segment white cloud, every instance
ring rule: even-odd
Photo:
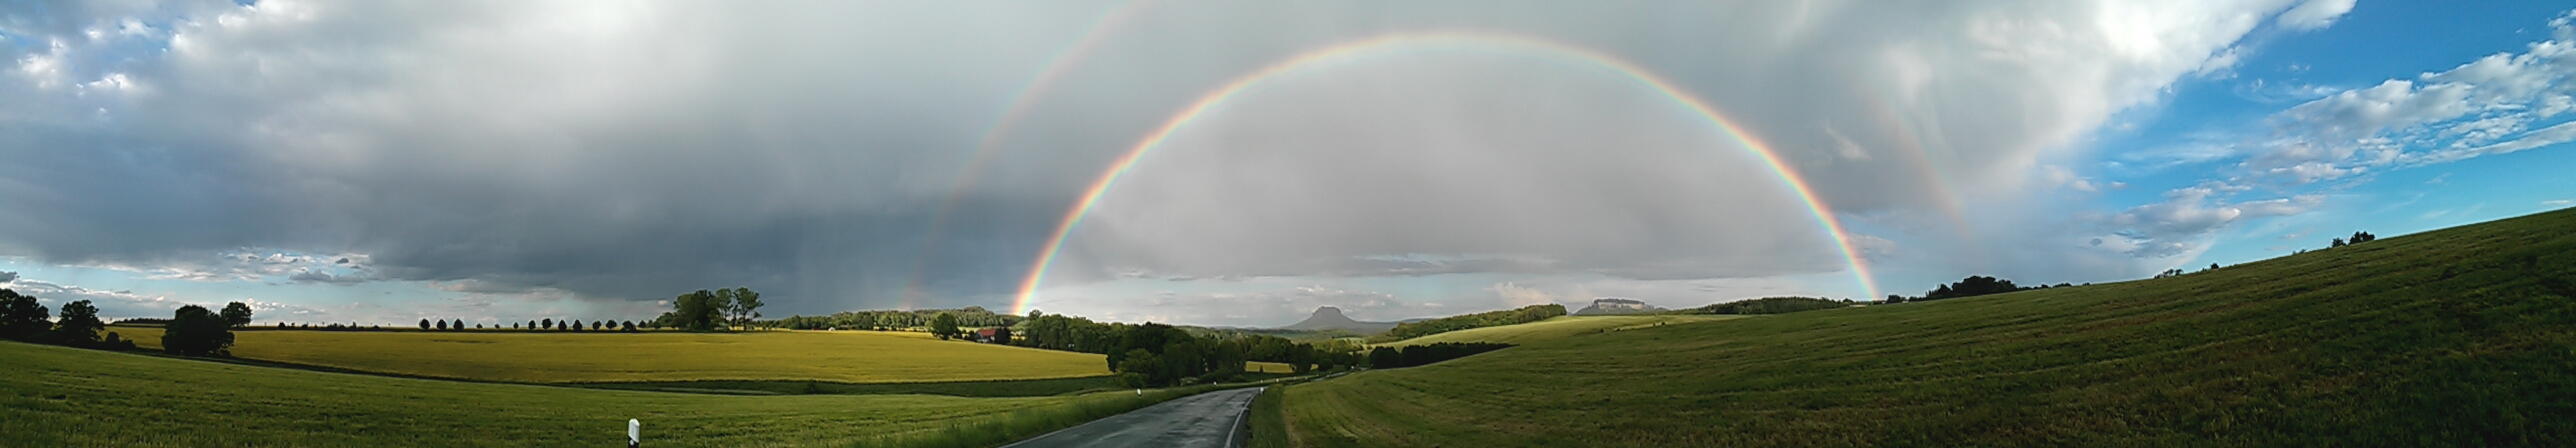
[[[2231,203],[2223,202],[2221,195],[2246,190],[2241,187],[2213,184],[2168,191],[2165,202],[2135,207],[2116,215],[2099,218],[2097,225],[2111,230],[2111,236],[2094,238],[2088,244],[2142,258],[2166,258],[2199,251],[2201,238],[2234,223],[2253,218],[2297,215],[2315,210],[2325,202],[2323,196],[2309,195]]]
[[[2295,106],[2268,118],[2278,137],[2255,145],[2263,149],[2243,164],[2257,173],[2275,175],[2301,184],[2334,179],[2377,166],[2418,166],[2527,150],[2576,140],[2576,122],[2565,121],[2567,112],[2576,111],[2576,86],[2568,82],[2576,73],[2576,33],[2565,14],[2550,23],[2556,29],[2551,40],[2529,43],[2522,52],[2489,55],[2444,71],[2423,74],[2414,79],[2391,79],[2371,87],[2347,90]]]
[[[2310,31],[2327,27],[2351,10],[2355,5],[2355,0],[2309,0],[2279,15],[2276,20],[2278,25],[2295,31]]]
[[[2576,199],[2561,199],[2557,200],[2547,200],[2540,203],[2542,207],[2563,207],[2572,205],[2576,205]]]

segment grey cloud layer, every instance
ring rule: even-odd
[[[748,285],[779,293],[785,313],[884,306],[916,287],[931,305],[985,303],[1010,290],[1073,195],[1134,140],[1207,89],[1274,59],[1324,45],[1393,31],[1464,30],[1527,35],[1602,49],[1656,70],[1735,116],[1811,179],[1829,204],[1853,212],[1915,209],[2008,187],[2041,156],[2184,75],[2221,68],[2235,39],[2294,5],[2278,1],[2199,6],[2042,2],[1653,4],[1615,10],[1556,3],[1427,3],[1153,4],[1064,75],[953,199],[950,187],[975,163],[971,150],[1022,86],[1114,4],[608,4],[589,2],[316,3],[274,0],[246,8],[219,1],[134,7],[54,2],[6,12],[0,97],[0,136],[0,250],[63,263],[165,267],[251,246],[368,256],[369,279],[467,281],[497,289],[553,288],[596,299],[646,299],[702,287]],[[1182,275],[1387,275],[1428,270],[1597,273],[1634,278],[1709,278],[1839,270],[1796,204],[1755,166],[1659,160],[1725,157],[1695,148],[1718,140],[1650,98],[1585,75],[1469,58],[1405,61],[1323,77],[1296,97],[1247,102],[1237,116],[1186,136],[1108,204],[1081,242],[1090,272],[1136,267]],[[283,271],[301,282],[352,283],[349,271]],[[941,210],[954,210],[932,243],[928,227]]]

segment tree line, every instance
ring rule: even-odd
[[[1768,297],[1764,298],[1714,304],[1704,306],[1673,311],[1672,314],[1758,315],[1756,314],[1779,314],[1823,309],[1844,308],[1855,304],[1848,299],[1842,300],[1802,297]]]
[[[822,316],[794,316],[771,321],[773,325],[783,328],[811,330],[899,330],[930,327],[940,315],[949,315],[956,326],[966,328],[1015,327],[1024,319],[1020,316],[995,313],[977,305],[958,309],[844,311]]]
[[[124,351],[136,349],[135,343],[112,331],[101,333],[108,325],[97,317],[98,309],[89,299],[64,304],[59,317],[55,316],[33,296],[22,295],[10,289],[0,289],[0,336],[26,342],[53,344],[84,348]],[[155,320],[163,325],[165,330],[161,343],[165,351],[174,354],[192,356],[229,356],[228,349],[235,339],[230,330],[250,324],[253,314],[252,308],[241,302],[231,302],[219,312],[196,305],[186,305],[177,309],[171,319]]]
[[[1534,322],[1568,314],[1564,306],[1557,304],[1542,304],[1513,309],[1463,315],[1398,324],[1393,328],[1367,339],[1373,343],[1392,342],[1451,331]]]
[[[555,321],[551,317],[522,323],[513,323],[506,329],[521,331],[609,331],[638,332],[642,327],[649,326],[650,322],[640,323],[636,321],[598,320],[586,323],[576,320]],[[460,319],[454,321],[423,319],[417,324],[421,330],[440,331],[463,331],[469,329],[466,322]],[[472,325],[471,329],[478,330],[486,329],[486,325],[477,323]],[[488,327],[494,330],[504,329],[497,324],[493,324]]]

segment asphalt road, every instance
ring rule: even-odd
[[[1249,403],[1265,388],[1241,388],[1204,393],[1172,400],[1009,445],[1003,448],[1176,447],[1201,447],[1234,448],[1243,446],[1250,433],[1245,420]]]

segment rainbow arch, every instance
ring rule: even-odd
[[[1392,34],[1345,42],[1295,55],[1233,79],[1202,96],[1136,143],[1089,186],[1062,218],[1025,277],[1011,307],[1013,315],[1028,312],[1049,265],[1092,206],[1145,155],[1174,134],[1218,106],[1260,84],[1282,76],[1334,63],[1414,49],[1458,49],[1489,50],[1529,54],[1609,69],[1656,92],[1705,119],[1726,135],[1749,149],[1796,194],[1817,221],[1830,234],[1861,287],[1873,299],[1880,293],[1852,238],[1799,173],[1784,163],[1772,147],[1742,131],[1740,126],[1683,89],[1648,70],[1608,54],[1566,44],[1519,36],[1458,32]]]

